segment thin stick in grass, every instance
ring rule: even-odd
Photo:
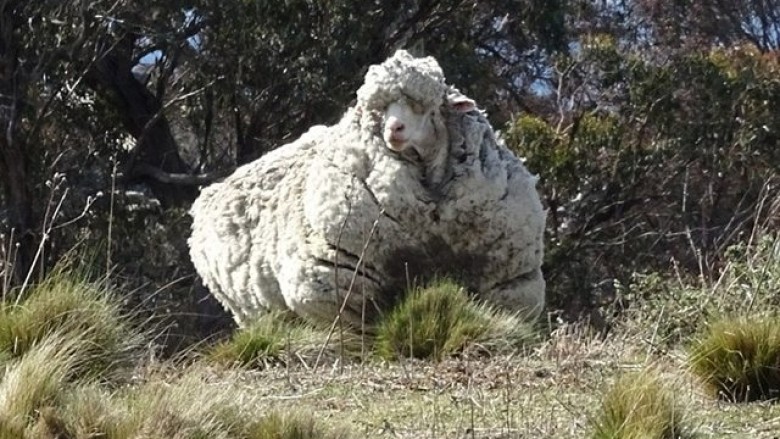
[[[47,211],[44,217],[44,226],[42,231],[43,233],[39,244],[30,267],[28,267],[27,273],[24,281],[15,300],[15,306],[18,306],[25,291],[29,285],[32,275],[38,262],[41,258],[43,253],[46,241],[48,241],[52,229],[52,225],[51,223],[47,224],[47,218],[50,211],[47,205]],[[60,211],[65,199],[69,192],[69,188],[66,187],[55,209],[50,218],[53,224],[54,217],[55,219]]]
[[[339,263],[338,265],[339,250],[344,229],[351,215],[352,205],[351,198],[345,194],[345,198],[347,202],[347,212],[344,219],[340,225],[336,243],[336,248],[334,256],[334,298],[338,299],[338,277]],[[340,338],[339,343],[339,351],[341,367],[341,372],[343,372],[344,354],[343,325],[340,319],[337,318],[338,322]],[[319,360],[319,354],[315,366],[315,371]]]
[[[369,235],[365,241],[352,275],[348,289],[343,300],[340,308],[329,330],[326,338],[319,351],[315,362],[314,369],[316,372],[322,356],[326,347],[329,344],[336,327],[341,320],[341,317],[346,307],[348,300],[351,296],[360,267],[363,262],[366,252],[378,225],[379,220],[385,212],[384,209],[381,209],[378,216],[374,221],[370,230]],[[337,283],[335,287],[339,287]]]
[[[112,240],[114,207],[115,197],[116,171],[117,173],[116,155],[112,155],[112,174],[111,187],[107,233],[106,263],[106,283],[108,288],[109,276],[111,270],[112,250]]]

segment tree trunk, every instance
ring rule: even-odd
[[[184,204],[193,200],[197,193],[195,187],[178,185],[151,178],[148,173],[138,172],[137,165],[145,164],[169,173],[180,174],[186,173],[190,170],[178,153],[178,146],[172,134],[167,120],[162,113],[163,107],[159,99],[134,77],[131,70],[133,66],[132,49],[134,37],[129,34],[96,62],[87,75],[87,82],[91,87],[114,103],[128,132],[137,139],[136,149],[132,153],[132,158],[125,171],[129,180],[143,181],[148,184],[153,192],[164,206],[175,206]]]
[[[16,250],[16,258],[14,262],[14,277],[17,282],[23,281],[27,272],[32,268],[32,264],[35,246],[35,237],[33,232],[32,203],[26,176],[27,162],[19,141],[14,138],[16,133],[13,127],[13,122],[8,120],[4,115],[0,115],[0,124],[5,135],[0,136],[0,176],[0,184],[4,188],[5,196],[8,201],[9,227],[13,230],[14,242],[19,244]],[[8,109],[0,106],[0,112],[5,113]]]
[[[8,214],[9,226],[13,230],[14,242],[20,245],[15,249],[14,272],[15,281],[21,282],[31,267],[35,246],[34,228],[31,195],[27,177],[28,164],[23,141],[19,135],[18,124],[23,103],[24,77],[20,74],[14,38],[13,14],[4,8],[11,7],[4,4],[0,12],[0,170],[0,184],[8,204]]]

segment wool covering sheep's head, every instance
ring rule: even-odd
[[[403,50],[398,50],[394,55],[380,64],[371,66],[365,76],[364,83],[357,91],[357,105],[365,111],[383,110],[391,103],[400,99],[409,99],[425,107],[437,107],[442,105],[448,88],[441,68],[433,57],[415,58]]]
[[[469,111],[474,108],[474,102],[459,93],[453,100],[452,88],[447,85],[441,68],[433,57],[415,58],[402,49],[382,64],[371,66],[366,74],[365,81],[357,93],[359,111],[379,116],[382,121],[375,134],[380,135],[389,149],[402,154],[411,148],[419,157],[427,161],[437,154],[437,145],[446,145],[447,139],[446,129],[441,112],[445,103],[448,110]]]

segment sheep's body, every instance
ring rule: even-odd
[[[544,282],[540,274],[544,214],[535,187],[535,180],[516,157],[496,142],[492,128],[480,112],[446,113],[450,146],[432,154],[432,162],[422,165],[406,159],[386,148],[376,124],[377,112],[387,105],[388,86],[370,83],[379,73],[373,66],[358,94],[358,107],[347,112],[338,125],[314,128],[298,139],[239,169],[224,181],[205,189],[192,207],[193,231],[189,241],[193,263],[208,288],[232,313],[241,326],[268,309],[286,309],[312,320],[331,321],[347,298],[342,319],[354,325],[372,317],[399,294],[410,281],[432,275],[450,275],[461,280],[485,300],[536,316],[544,304]],[[442,95],[443,77],[423,70],[422,81],[432,77],[430,96]],[[424,102],[424,93],[412,97]]]

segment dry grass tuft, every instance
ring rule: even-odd
[[[261,368],[276,364],[285,364],[291,361],[297,363],[314,364],[319,353],[327,339],[327,331],[294,317],[284,312],[270,312],[263,315],[253,322],[251,326],[236,331],[231,338],[207,349],[204,356],[209,363],[230,366]],[[342,353],[351,358],[360,356],[360,339],[355,333],[347,332],[335,336],[325,350],[328,358],[334,357]]]
[[[621,376],[603,397],[601,410],[593,421],[593,439],[684,439],[694,437],[686,425],[683,412],[677,403],[671,390],[665,386],[660,375],[651,369],[640,372]]]
[[[31,347],[21,356],[7,363],[5,372],[0,383],[0,437],[23,437],[29,423],[34,419],[41,409],[58,404],[67,386],[65,382],[79,374],[80,366],[90,363],[89,356],[88,341],[73,338],[71,333],[55,333]]]
[[[33,288],[25,299],[19,303],[3,302],[0,306],[0,360],[20,357],[54,332],[84,341],[81,349],[87,350],[81,358],[90,359],[90,365],[82,372],[100,375],[114,371],[120,366],[132,366],[145,337],[132,327],[129,316],[124,315],[117,300],[106,290],[103,283],[92,282],[73,274],[57,271]]]
[[[764,317],[723,318],[712,324],[694,343],[691,349],[689,360],[692,371],[702,379],[713,393],[719,397],[734,402],[743,402],[759,400],[770,400],[780,398],[780,316],[772,315]]]

